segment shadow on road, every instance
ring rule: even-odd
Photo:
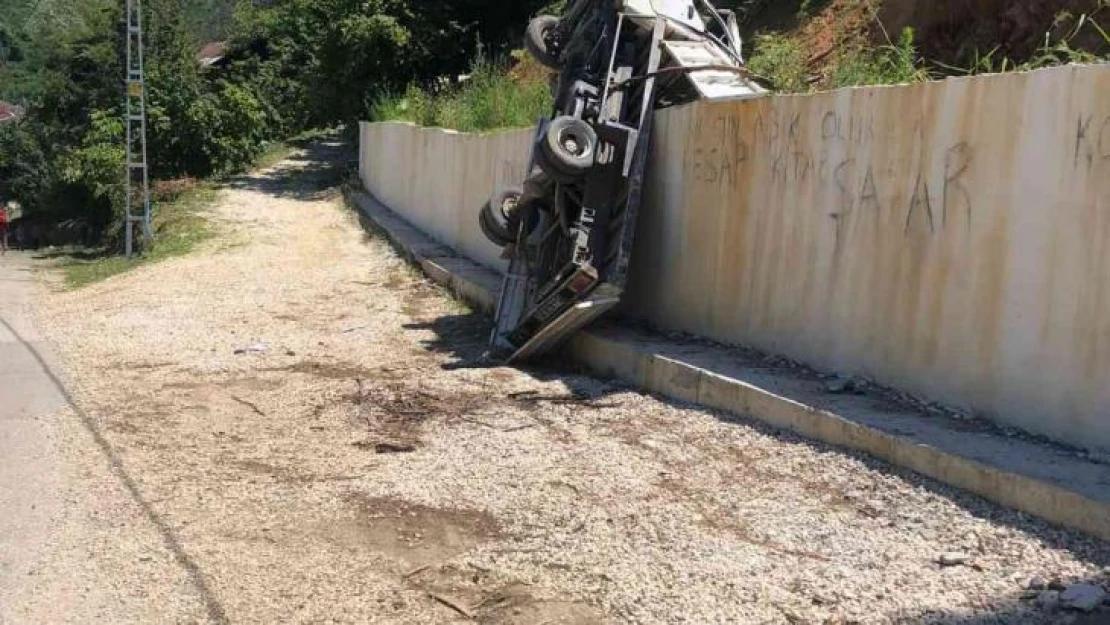
[[[899,623],[907,625],[1023,625],[1029,623],[1055,623],[1073,625],[1110,625],[1110,605],[1103,604],[1102,608],[1088,613],[1054,607],[1043,608],[1038,606],[1033,598],[1022,599],[1019,592],[1011,597],[1000,598],[995,602],[997,606],[987,612],[971,615],[952,612],[927,612],[900,620]],[[1106,583],[1106,580],[1090,579],[1079,582],[1093,584]]]
[[[308,201],[313,201],[326,198],[340,185],[357,171],[357,152],[354,146],[335,136],[326,139],[291,143],[298,151],[278,165],[262,171],[232,178],[227,184],[228,188],[260,192],[275,197]]]
[[[442,316],[430,322],[410,323],[403,326],[406,330],[429,330],[434,334],[434,338],[422,342],[424,348],[431,352],[448,356],[453,360],[443,367],[450,369],[485,368],[500,366],[501,364],[488,360],[485,355],[492,319],[486,315],[474,311],[467,314]]]
[[[32,255],[32,260],[53,260],[62,258],[84,262],[93,261],[108,257],[118,255],[107,248],[53,248],[48,251],[37,252]]]
[[[408,330],[424,330],[433,332],[434,338],[422,341],[424,348],[431,352],[448,356],[451,360],[442,366],[446,370],[499,368],[506,366],[504,362],[492,359],[487,354],[488,342],[493,321],[488,315],[476,312],[466,314],[442,316],[432,321],[406,324],[402,327]],[[556,352],[519,369],[538,381],[562,383],[570,394],[576,398],[594,400],[616,392],[626,392],[630,389],[624,384],[613,382],[605,386],[605,391],[599,394],[596,383],[590,383],[587,372]]]

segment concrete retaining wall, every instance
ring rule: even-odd
[[[1110,96],[1110,66],[1065,68],[900,87],[855,89],[808,96],[785,96],[750,102],[701,104],[660,113],[627,310],[660,326],[781,353],[830,370],[862,375],[1014,425],[1079,445],[1110,447]],[[488,265],[499,266],[495,250],[483,241],[476,224],[476,211],[498,183],[515,183],[522,177],[531,131],[468,136],[391,124],[363,126],[363,184],[388,205],[439,240]]]
[[[503,269],[506,263],[499,258],[500,251],[483,236],[478,225],[479,209],[497,189],[508,186],[519,186],[525,177],[533,131],[529,129],[485,134],[469,134],[439,129],[422,128],[408,124],[365,124],[361,124],[360,173],[363,184],[381,201],[437,240],[454,248],[468,257],[492,268]]]

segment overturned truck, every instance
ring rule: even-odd
[[[528,176],[520,187],[497,191],[480,212],[479,223],[488,240],[501,247],[510,265],[498,301],[490,354],[516,363],[549,351],[620,302],[626,283],[649,149],[654,109],[700,100],[755,98],[766,93],[745,69],[737,20],[731,11],[718,10],[705,0],[571,0],[563,17],[541,16],[531,20],[526,35],[526,49],[542,64],[558,72],[554,85],[554,113],[537,124]]]

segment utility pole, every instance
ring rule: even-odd
[[[147,149],[147,128],[142,0],[126,0],[127,37],[126,46],[126,92],[125,96],[126,134],[126,177],[127,183],[125,233],[125,253],[129,258],[135,253],[135,225],[140,224],[144,245],[152,240],[151,211]]]

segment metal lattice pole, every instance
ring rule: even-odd
[[[126,177],[127,183],[125,233],[125,252],[128,257],[133,256],[135,245],[134,231],[135,224],[140,224],[144,245],[152,239],[148,160],[147,155],[147,127],[143,25],[141,0],[126,0],[127,37],[126,42],[126,93],[125,97],[126,155]]]

